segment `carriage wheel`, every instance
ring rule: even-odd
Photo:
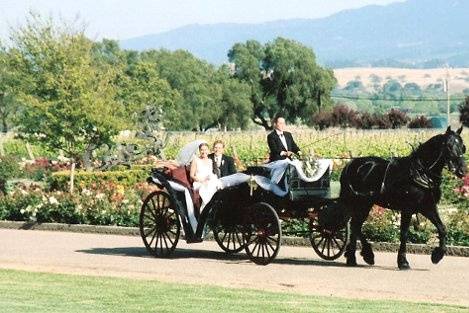
[[[168,256],[174,251],[180,236],[180,225],[179,216],[171,202],[167,193],[160,191],[155,191],[148,195],[146,199],[144,200],[140,214],[140,234],[147,249],[153,256],[162,257]]]
[[[313,217],[315,218],[311,218],[309,225],[310,231],[310,235],[309,235],[312,246],[315,252],[322,258],[326,260],[334,260],[341,256],[344,253],[349,233],[349,226],[348,222],[344,227],[338,229],[330,230],[326,229],[319,224],[317,217]]]
[[[241,230],[241,225],[228,225],[230,226],[217,225],[213,230],[214,237],[219,246],[226,252],[230,254],[237,253],[244,249],[245,245],[243,234]]]
[[[260,202],[255,204],[248,209],[246,213],[246,230],[243,234],[246,243],[245,246],[245,250],[250,259],[255,263],[261,265],[267,265],[275,258],[278,253],[280,247],[281,231],[280,221],[276,212],[269,204]]]

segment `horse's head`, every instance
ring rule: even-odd
[[[466,152],[466,148],[460,135],[462,131],[462,126],[456,131],[451,130],[451,127],[448,127],[445,134],[446,139],[445,144],[444,151],[446,158],[446,164],[448,167],[448,169],[458,177],[461,178],[466,174],[467,170],[466,163],[464,157],[464,153]]]

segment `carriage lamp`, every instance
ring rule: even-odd
[[[251,175],[249,180],[248,183],[248,184],[250,188],[250,195],[252,198],[253,194],[253,191],[257,189],[258,185],[256,181],[255,180],[253,175]]]

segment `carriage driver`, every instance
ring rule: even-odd
[[[286,127],[286,123],[284,117],[279,115],[274,118],[273,122],[274,126],[274,130],[267,136],[267,140],[270,151],[269,158],[269,162],[291,158],[293,154],[297,154],[301,153],[299,148],[293,139],[292,134],[289,132],[285,131]]]

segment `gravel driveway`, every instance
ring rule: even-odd
[[[315,255],[311,248],[282,246],[276,260],[268,266],[259,266],[250,262],[244,253],[232,256],[225,255],[214,241],[188,245],[181,240],[172,259],[156,259],[148,255],[139,237],[25,230],[0,229],[0,268],[59,273],[112,276],[145,279],[155,279],[159,281],[215,285],[234,288],[248,288],[304,294],[366,299],[390,299],[453,304],[469,306],[469,258],[459,257],[446,257],[437,265],[431,264],[430,255],[407,255],[413,270],[403,272],[396,269],[396,253],[376,253],[375,266],[366,266],[360,258],[361,265],[356,268],[345,267],[343,257],[333,262],[324,261]]]

